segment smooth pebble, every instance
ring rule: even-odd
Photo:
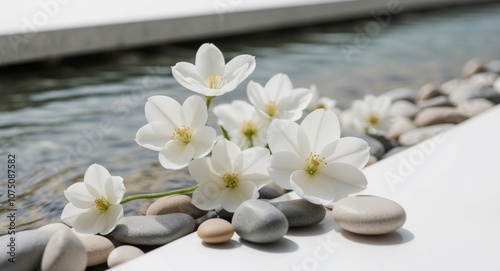
[[[399,137],[399,143],[403,146],[411,146],[431,137],[436,135],[449,129],[453,127],[455,124],[446,123],[448,124],[439,124],[425,127],[421,127],[404,133]]]
[[[195,225],[194,219],[190,215],[178,213],[176,214],[138,216],[130,216],[122,218],[112,233],[113,237],[117,240],[127,244],[144,245],[162,245],[173,241],[194,231]]]
[[[391,98],[391,101],[394,102],[401,100],[405,100],[413,103],[416,97],[417,93],[415,90],[407,88],[398,88],[386,92],[380,95],[381,96],[387,97]]]
[[[404,100],[398,100],[400,101],[393,102],[389,109],[389,114],[396,116],[400,116],[409,118],[413,118],[418,112],[420,108],[416,105],[408,101]]]
[[[222,243],[226,242],[230,240],[234,233],[234,229],[232,224],[227,221],[223,219],[217,218],[213,218],[215,219],[210,219],[202,223],[199,227],[197,231],[198,236],[206,243],[213,244]]]
[[[462,102],[457,105],[456,110],[461,114],[466,116],[470,118],[479,114],[493,107],[494,103],[488,100],[477,98],[479,99],[467,100]]]
[[[16,232],[15,236],[5,235],[0,237],[0,245],[4,250],[4,252],[0,253],[0,270],[5,271],[30,271],[37,270],[40,266],[45,248],[53,234],[44,231],[32,230],[28,230],[26,231]],[[14,264],[7,260],[14,256],[16,263]],[[11,248],[15,248],[15,255],[11,255],[9,255]],[[14,237],[13,241],[9,240]]]
[[[389,130],[386,135],[387,138],[392,139],[396,139],[402,134],[408,131],[415,129],[416,127],[413,122],[409,119],[404,117],[396,117],[392,126]]]
[[[273,182],[272,182],[268,184],[267,184],[259,189],[259,198],[264,199],[271,199],[276,198],[282,196],[285,192],[285,190]]]
[[[201,210],[194,205],[191,201],[191,197],[184,195],[173,195],[171,196],[163,197],[157,200],[150,205],[146,211],[146,215],[160,215],[178,213],[182,213],[190,215],[195,219],[205,215],[208,211]]]
[[[462,72],[462,76],[468,78],[466,77],[470,77],[473,75],[479,73],[484,72],[486,69],[483,64],[483,61],[479,58],[474,58],[470,60],[463,66]]]
[[[298,199],[294,200],[286,201],[275,204],[276,208],[284,214],[288,221],[289,227],[301,227],[314,225],[322,221],[326,214],[326,210],[324,206],[311,203],[309,201],[302,199]]]
[[[83,234],[78,236],[80,240],[84,246],[87,254],[87,266],[92,266],[101,264],[106,262],[109,254],[115,247],[113,243],[107,238],[99,235]]]
[[[438,96],[425,100],[421,101],[418,106],[419,106],[420,109],[424,109],[434,107],[447,107],[452,106],[454,105],[450,102],[448,97],[443,95],[439,96]]]
[[[138,257],[145,254],[144,253],[144,252],[138,248],[133,246],[128,245],[125,245],[118,247],[111,251],[107,259],[107,265],[111,268],[131,260]]]
[[[71,270],[74,271],[85,270],[87,265],[87,254],[84,246],[78,237],[74,233],[69,230],[60,230],[53,234],[48,243],[43,254],[41,266],[41,271],[67,271]]]
[[[374,196],[358,196],[354,197],[349,197],[338,201],[334,206],[332,210],[333,217],[339,226],[348,231],[359,234],[370,235],[377,235],[389,233],[395,231],[403,226],[406,220],[406,212],[400,205],[393,201],[388,199]]]
[[[46,232],[52,234],[60,230],[68,230],[71,228],[66,225],[62,223],[50,223],[39,228],[36,230]]]
[[[425,100],[441,95],[440,89],[436,85],[432,83],[428,83],[420,88],[417,92],[415,102],[418,104],[424,100]]]
[[[457,124],[469,118],[467,116],[463,115],[453,107],[432,107],[424,109],[417,114],[414,120],[415,123],[418,127],[434,125],[434,124],[451,123]]]
[[[233,226],[237,234],[244,240],[256,243],[273,243],[283,238],[287,231],[289,226],[288,221],[284,214],[271,204],[260,200],[252,199],[254,200],[248,200],[241,204],[235,211],[232,221]]]

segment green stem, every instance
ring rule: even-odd
[[[225,130],[225,128],[221,125],[220,127],[222,131],[223,135],[225,139],[230,140],[230,138],[228,134],[227,130]]]
[[[206,96],[206,101],[207,113],[209,110],[212,99],[216,97],[217,96]]]
[[[180,189],[176,190],[168,191],[160,193],[144,194],[135,195],[124,198],[119,204],[123,204],[127,202],[139,199],[147,199],[156,198],[177,194],[185,194],[194,191],[197,187],[197,185],[194,186]]]

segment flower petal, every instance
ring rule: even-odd
[[[241,152],[241,151],[237,144],[233,142],[224,139],[217,141],[214,147],[212,153],[212,165],[215,171],[221,173],[234,173],[241,172],[240,169],[234,168],[234,162],[238,156]]]
[[[194,150],[193,158],[199,158],[205,156],[210,153],[212,149],[217,138],[216,131],[212,127],[205,126],[197,128],[193,133],[190,144],[194,146],[195,152]]]
[[[358,169],[362,169],[366,164],[370,156],[368,143],[360,138],[352,137],[343,137],[337,141],[330,144],[325,147],[321,153],[322,156],[325,157],[325,162],[328,163],[335,162],[339,162],[352,165]]]
[[[151,150],[158,151],[169,141],[172,140],[172,135],[175,129],[176,128],[165,122],[152,122],[152,123],[145,125],[139,129],[136,135],[136,142],[141,146]]]
[[[250,181],[252,182],[259,188],[271,181],[267,168],[269,163],[270,155],[269,150],[265,148],[255,147],[243,151],[240,155],[241,159],[235,160],[242,163],[241,170],[239,177],[241,180]]]
[[[172,67],[172,75],[180,84],[186,88],[198,93],[205,95],[204,93],[208,90],[205,86],[205,81],[197,74],[196,66],[190,63],[184,62],[180,62]]]
[[[123,197],[126,191],[126,189],[123,182],[123,178],[118,176],[112,176],[106,180],[105,185],[105,196],[109,203],[113,205],[119,204]]]
[[[294,121],[299,120],[302,115],[302,111],[307,108],[312,98],[312,95],[311,90],[303,88],[297,88],[299,89],[294,89],[291,93],[290,99],[288,100],[287,111],[293,111],[294,113],[292,117],[287,119]]]
[[[272,153],[284,151],[289,151],[300,157],[307,158],[310,154],[310,148],[309,141],[305,132],[300,128],[298,124],[292,121],[286,120],[282,120],[275,119],[271,123],[268,129],[267,137],[269,146]]]
[[[96,198],[96,196],[91,194],[87,189],[86,185],[87,184],[80,182],[73,184],[64,191],[64,194],[67,200],[71,203],[77,208],[85,209],[94,207],[95,206],[94,202]]]
[[[100,230],[99,234],[104,235],[106,235],[113,231],[117,225],[119,221],[123,216],[124,212],[123,211],[123,206],[118,204],[119,205],[113,205],[111,206],[107,209],[105,214],[103,214],[105,219],[105,226]]]
[[[286,74],[280,73],[275,75],[266,83],[265,87],[264,87],[271,101],[274,101],[278,103],[281,99],[288,98],[292,91],[292,84],[289,78]]]
[[[192,203],[198,208],[204,210],[212,210],[217,208],[221,206],[220,199],[221,193],[224,188],[221,184],[213,181],[208,181],[199,184],[199,185],[193,193],[192,199]]]
[[[254,183],[250,182],[240,181],[236,187],[232,189],[226,189],[222,192],[221,199],[221,204],[224,209],[229,212],[234,212],[239,205],[245,201],[250,199],[254,199],[258,198],[259,194],[257,188]]]
[[[167,129],[169,127],[179,127],[182,125],[180,111],[181,113],[181,105],[175,100],[169,97],[165,96],[156,95],[149,98],[145,106],[145,114],[147,119],[149,123],[156,122],[168,123]]]
[[[81,233],[90,234],[97,234],[105,228],[106,224],[106,217],[104,213],[97,209],[93,208],[91,209],[87,209],[87,211],[78,216],[74,222],[74,228],[77,232]]]
[[[104,186],[104,182],[111,176],[108,170],[102,166],[98,164],[94,164],[90,166],[89,167],[84,176],[84,183],[92,187],[100,195],[95,195],[97,196],[104,195],[105,193]]]
[[[258,109],[264,111],[266,107],[269,100],[266,90],[259,83],[252,81],[250,81],[247,86],[247,95],[250,102],[252,104]]]
[[[326,176],[322,175],[312,175],[303,170],[298,170],[292,174],[291,179],[291,185],[294,192],[301,197],[306,200],[312,203],[317,204],[321,204],[329,202],[335,198],[336,198],[336,191],[331,179]]]
[[[189,143],[187,144],[178,140],[172,140],[166,144],[164,148],[159,151],[159,160],[162,166],[167,169],[180,169],[186,167],[191,160],[193,159],[194,155],[195,149],[193,145]]]
[[[88,209],[83,209],[75,207],[72,203],[68,203],[63,210],[61,216],[61,221],[70,226],[74,226],[75,221],[77,217],[84,213],[88,211]]]
[[[327,177],[331,179],[333,184],[335,188],[336,194],[335,201],[348,196],[353,193],[359,192],[367,186],[367,180],[363,172],[354,166],[348,164],[337,162],[333,162],[323,166],[319,170],[319,174]]]
[[[196,54],[196,61],[195,63],[197,72],[202,79],[208,78],[212,74],[216,74],[223,75],[225,70],[225,61],[222,53],[214,44],[206,43],[199,48]]]
[[[213,169],[211,161],[211,158],[205,157],[197,159],[191,161],[188,166],[188,170],[191,176],[196,182],[201,184],[202,183],[210,181],[217,181],[219,178],[216,173]]]
[[[336,141],[340,138],[340,124],[337,116],[331,111],[326,111],[322,109],[318,109],[308,114],[305,118],[300,125],[302,129],[307,135],[310,142],[311,151],[316,154],[319,154],[324,147],[329,144]]]
[[[184,102],[182,106],[182,115],[185,126],[186,124],[192,131],[198,127],[202,127],[206,124],[208,116],[206,104],[204,100],[200,96],[194,95],[187,98]]]
[[[276,152],[272,154],[270,160],[268,170],[270,176],[273,181],[285,189],[291,189],[290,179],[292,174],[297,170],[301,169],[305,167],[305,160],[295,154],[291,152],[285,151],[280,152]]]
[[[247,54],[243,54],[235,57],[226,64],[224,77],[225,77],[227,81],[231,81],[235,80],[239,83],[245,79],[254,71],[256,66],[255,57]]]

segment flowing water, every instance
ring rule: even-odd
[[[411,13],[393,17],[387,26],[382,26],[370,36],[359,33],[358,29],[364,32],[368,23],[375,22],[375,18],[310,26],[292,29],[186,43],[163,45],[150,48],[109,53],[66,60],[59,63],[32,64],[0,69],[0,143],[1,171],[0,196],[3,206],[7,207],[7,154],[16,154],[16,216],[17,230],[34,228],[59,220],[61,212],[67,202],[62,191],[75,182],[81,181],[86,168],[94,162],[107,167],[111,174],[124,177],[128,194],[176,189],[194,184],[186,170],[174,171],[163,169],[157,159],[157,153],[138,146],[134,141],[135,132],[145,123],[144,104],[149,96],[158,94],[171,96],[180,101],[193,94],[179,85],[171,75],[170,67],[179,61],[194,62],[195,51],[203,42],[213,42],[223,51],[228,60],[241,53],[256,55],[257,67],[254,73],[233,92],[214,100],[213,105],[238,98],[246,99],[245,89],[248,81],[253,80],[263,84],[273,75],[280,72],[288,74],[296,87],[307,87],[314,82],[322,94],[335,98],[341,108],[347,108],[351,102],[367,93],[380,93],[398,87],[417,88],[428,82],[440,83],[460,75],[463,64],[474,56],[489,59],[500,58],[500,3],[437,10],[430,12]],[[151,200],[141,200],[125,204],[125,210],[127,215],[143,213]],[[7,212],[3,208],[0,214],[0,234],[6,234]]]

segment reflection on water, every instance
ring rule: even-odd
[[[81,181],[86,168],[93,163],[103,164],[112,174],[124,177],[128,194],[179,188],[193,184],[186,170],[170,171],[164,169],[158,164],[157,153],[138,146],[134,141],[136,130],[146,123],[143,110],[147,97],[157,94],[168,95],[181,100],[193,94],[179,85],[171,76],[170,67],[179,61],[193,62],[194,55],[200,44],[207,41],[215,43],[229,59],[241,52],[256,55],[257,69],[249,78],[264,84],[274,73],[288,73],[295,86],[306,87],[315,82],[321,93],[337,99],[344,109],[350,102],[366,93],[381,93],[392,88],[407,86],[416,88],[430,81],[442,82],[460,74],[461,66],[472,57],[479,56],[487,59],[500,58],[500,4],[475,7],[466,7],[423,13],[402,15],[396,18],[364,47],[350,55],[351,61],[347,61],[342,48],[354,44],[355,26],[362,28],[371,19],[305,27],[296,29],[247,35],[222,39],[209,39],[198,42],[159,46],[138,51],[119,52],[74,59],[55,66],[40,65],[22,66],[0,70],[0,157],[6,161],[7,153],[15,153],[17,158],[17,177],[16,198],[18,230],[38,227],[49,222],[57,221],[66,202],[62,191],[76,181]],[[125,204],[126,215],[142,213],[151,201],[143,200]],[[214,100],[215,104],[238,98],[245,99],[246,80],[236,91]],[[6,199],[6,173],[3,169],[0,197]],[[5,233],[5,219],[1,219],[1,234]],[[3,210],[0,217],[7,216]]]

